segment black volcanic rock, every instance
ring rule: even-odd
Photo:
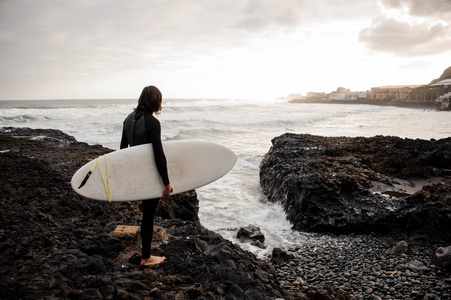
[[[157,255],[166,256],[166,262],[158,267],[143,270],[132,262],[140,260],[131,250],[139,251],[139,240],[122,239],[111,234],[118,225],[139,225],[141,216],[139,202],[110,203],[85,199],[74,193],[70,186],[71,175],[81,166],[91,159],[111,151],[100,146],[90,146],[56,130],[39,130],[12,128],[1,128],[0,136],[0,224],[0,299],[145,299],[271,299],[279,297],[291,299],[278,284],[273,271],[268,264],[200,225],[197,215],[198,201],[195,192],[171,196],[169,200],[162,201],[156,223],[164,228],[169,238],[155,250]],[[124,259],[125,252],[131,254]]]
[[[263,189],[271,202],[281,202],[294,229],[310,231],[324,231],[336,233],[379,231],[386,232],[397,230],[430,234],[435,238],[449,240],[451,224],[451,180],[450,176],[451,164],[451,138],[427,141],[378,136],[370,138],[323,137],[306,135],[285,134],[272,140],[273,145],[261,163],[260,180]],[[427,185],[418,191],[411,191],[413,183],[418,180],[430,180],[438,176],[442,181]]]

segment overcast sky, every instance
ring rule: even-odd
[[[340,86],[356,91],[384,85],[425,84],[438,77],[451,63],[451,0],[191,0],[130,0],[126,1],[46,0],[0,0],[0,99],[58,99],[137,98],[145,85],[157,85],[166,98],[241,98],[265,99],[283,96],[293,93],[305,94],[310,91],[329,92]]]

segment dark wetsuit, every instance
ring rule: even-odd
[[[142,144],[151,143],[153,148],[156,165],[162,179],[164,185],[169,185],[169,181],[167,169],[167,162],[164,153],[161,141],[161,128],[160,123],[152,114],[148,113],[142,115],[132,112],[125,120],[123,124],[123,132],[120,147],[121,149],[126,148],[130,145],[131,147]],[[150,252],[153,235],[154,214],[159,200],[159,198],[142,201],[143,207],[143,215],[141,227],[142,249],[142,258],[146,259],[150,257]]]

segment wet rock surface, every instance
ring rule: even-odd
[[[237,235],[236,237],[242,241],[250,241],[252,245],[256,246],[260,248],[266,248],[264,244],[265,238],[264,234],[261,232],[260,228],[254,225],[248,225],[250,226],[243,227],[238,230]]]
[[[295,229],[309,231],[341,233],[378,231],[383,232],[401,231],[415,235],[422,234],[427,237],[440,241],[451,241],[451,157],[451,138],[427,141],[378,136],[370,138],[325,137],[306,135],[285,134],[272,140],[273,145],[261,163],[260,182],[270,201],[281,203]]]
[[[166,257],[166,261],[158,267],[146,269],[139,268],[139,235],[122,234],[112,234],[118,225],[140,226],[140,202],[110,203],[90,200],[79,197],[70,188],[70,178],[77,169],[91,159],[111,151],[100,146],[88,146],[57,130],[37,130],[13,128],[1,128],[0,133],[0,177],[2,181],[0,189],[0,299],[7,299],[258,299],[291,298],[279,284],[274,271],[268,264],[200,225],[197,216],[197,198],[195,192],[172,196],[160,206],[156,223],[159,227],[160,245],[154,253]]]

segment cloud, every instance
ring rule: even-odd
[[[414,16],[434,18],[438,18],[446,21],[451,18],[451,1],[447,0],[389,0],[383,0],[382,3],[385,7],[389,8],[402,9],[407,9],[410,15]]]
[[[395,20],[391,18],[383,18],[374,23],[371,27],[366,28],[361,31],[359,37],[359,41],[366,43],[371,49],[381,51],[393,53],[402,56],[410,56],[434,54],[445,52],[451,50],[451,25],[446,26],[438,24],[434,25],[424,24],[412,24]]]
[[[278,28],[292,28],[299,22],[299,13],[302,1],[289,0],[277,1],[238,1],[232,5],[225,1],[184,1],[180,0],[168,1],[45,1],[34,2],[15,0],[13,1],[0,1],[0,46],[3,54],[17,56],[16,50],[21,48],[24,54],[33,52],[35,57],[53,50],[62,54],[67,53],[68,58],[87,53],[92,57],[114,56],[128,48],[143,53],[162,50],[180,51],[195,46],[193,51],[198,51],[198,46],[210,46],[223,47],[230,43],[242,44],[248,32],[265,33]]]
[[[358,0],[339,1],[333,4],[323,1],[301,0],[247,0],[231,2],[227,1],[198,0],[192,1],[179,0],[165,1],[158,0],[114,1],[46,1],[2,0],[0,4],[0,66],[16,74],[19,68],[24,72],[38,72],[43,69],[56,68],[71,68],[72,73],[89,74],[101,74],[104,68],[129,69],[144,68],[151,64],[156,67],[164,60],[171,62],[193,59],[230,48],[243,48],[252,44],[255,38],[271,38],[283,31],[295,30],[299,25],[334,19],[344,19],[355,13],[347,9],[360,7],[359,11],[363,11],[363,3],[369,2]]]
[[[86,82],[91,85],[102,78],[105,82],[113,74],[136,76],[175,72],[179,74],[200,65],[199,61],[214,60],[208,56],[215,56],[228,50],[237,48],[242,49],[253,44],[253,39],[277,34],[281,30],[289,30],[299,23],[303,1],[294,0],[266,1],[243,0],[232,3],[228,1],[196,0],[191,1],[179,0],[163,1],[159,0],[109,1],[49,1],[1,0],[0,5],[0,84],[1,97],[23,90],[23,86],[37,87],[41,90],[64,86],[71,88],[82,85]]]
[[[302,9],[307,5],[306,1],[295,1],[291,0],[278,2],[272,1],[262,1],[252,0],[250,1],[240,1],[233,5],[234,10],[232,15],[226,15],[227,19],[232,20],[231,24],[233,29],[234,28],[242,29],[248,32],[255,33],[261,32],[273,28],[283,28],[287,29],[296,27],[302,20],[301,17]]]
[[[0,33],[16,38],[21,37],[22,42],[40,39],[45,42],[58,44],[72,42],[73,46],[90,43],[100,48],[112,45],[122,45],[122,47],[163,46],[181,46],[193,43],[204,43],[246,37],[246,33],[269,34],[278,30],[290,30],[302,23],[317,22],[324,22],[340,18],[345,19],[351,16],[359,16],[371,1],[351,0],[333,2],[306,0],[247,0],[231,2],[222,0],[194,1],[179,0],[165,1],[158,0],[148,1],[141,0],[131,1],[46,1],[2,0],[0,4]]]
[[[128,1],[110,0],[98,0],[56,1],[0,0],[0,84],[0,98],[5,98],[6,92],[13,96],[18,91],[25,90],[30,92],[71,89],[84,90],[88,87],[105,84],[130,86],[138,78],[161,78],[165,82],[188,82],[198,84],[197,76],[209,79],[213,77],[222,78],[226,75],[233,79],[247,70],[250,78],[261,73],[254,70],[271,63],[279,73],[285,72],[284,68],[292,69],[294,61],[303,61],[305,55],[310,55],[309,62],[319,58],[318,49],[330,51],[323,44],[335,45],[342,43],[353,51],[359,47],[352,47],[349,37],[379,10],[378,1],[370,0],[247,0],[235,1],[213,0],[132,0]],[[382,41],[374,35],[380,34],[382,24],[376,23],[361,34],[363,40],[372,47],[378,48]],[[432,31],[438,40],[439,30]]]
[[[451,24],[449,20],[451,19],[451,1],[447,0],[382,0],[382,15],[374,19],[372,25],[361,30],[359,36],[359,41],[364,43],[371,49],[378,51],[391,53],[401,56],[415,56],[432,55],[449,52],[451,48]]]

